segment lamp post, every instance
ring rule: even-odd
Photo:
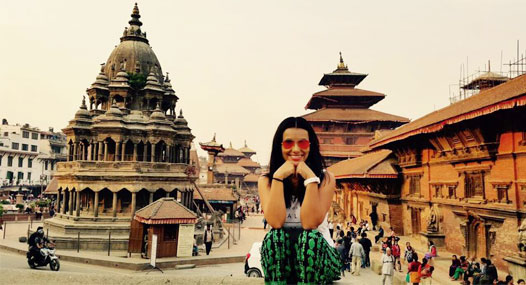
[[[41,190],[39,197],[42,198],[43,192],[43,181],[46,180],[46,176],[45,174],[41,174],[40,176],[40,180]]]

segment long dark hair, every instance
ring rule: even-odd
[[[270,160],[269,165],[269,171],[268,175],[270,184],[274,173],[285,163],[282,153],[281,145],[283,138],[283,134],[287,128],[297,128],[306,130],[308,133],[310,144],[310,149],[309,154],[305,162],[314,173],[318,177],[322,180],[324,179],[323,171],[325,167],[325,163],[323,158],[320,153],[319,142],[315,132],[311,125],[302,117],[288,117],[280,123],[275,133],[273,140]],[[303,184],[303,178],[299,176],[299,182],[298,186],[295,190],[290,176],[284,180],[284,195],[286,207],[290,207],[291,199],[294,194],[302,204],[305,193],[305,187]]]

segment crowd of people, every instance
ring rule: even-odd
[[[381,261],[382,284],[392,284],[395,271],[404,272],[404,265],[406,269],[406,283],[411,284],[431,284],[434,270],[434,259],[437,255],[437,248],[432,241],[428,242],[427,252],[420,258],[411,243],[406,241],[403,253],[399,243],[400,239],[391,226],[387,232],[382,227],[378,227],[378,233],[374,238],[374,244],[379,244],[382,252]],[[328,227],[342,261],[341,274],[345,277],[345,270],[353,275],[360,275],[360,268],[370,267],[370,252],[373,244],[366,234],[370,230],[368,221],[361,221],[355,230],[355,220],[351,219],[344,227],[340,224],[335,225],[329,221]],[[496,268],[488,258],[481,258],[480,263],[473,258],[469,260],[464,256],[458,257],[453,254],[449,274],[451,281],[459,281],[467,285],[476,284],[504,284],[509,285],[514,284],[512,276],[508,275],[504,280],[499,281]],[[524,284],[524,280],[520,279],[517,284]]]

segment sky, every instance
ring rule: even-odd
[[[450,84],[459,83],[461,65],[469,73],[485,69],[490,59],[492,71],[507,71],[507,67],[500,65],[516,58],[518,39],[522,55],[526,50],[526,1],[473,1],[455,0],[433,1],[310,1],[246,1],[236,0],[204,1],[138,1],[144,31],[165,72],[169,72],[172,84],[179,99],[175,110],[182,110],[195,137],[194,142],[208,142],[217,132],[217,141],[228,147],[231,141],[234,148],[241,148],[245,142],[258,153],[252,158],[265,165],[269,160],[272,137],[278,125],[284,118],[313,112],[304,108],[312,94],[326,88],[317,85],[323,74],[335,70],[341,51],[350,71],[369,74],[358,88],[384,93],[387,97],[371,109],[415,119],[449,104],[450,90],[459,90]],[[65,128],[79,107],[83,96],[116,45],[129,19],[135,1],[50,1],[2,1],[0,20],[2,63],[0,67],[0,118],[6,118],[10,124],[27,123],[45,130],[53,126],[55,130]]]

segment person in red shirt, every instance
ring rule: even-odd
[[[391,247],[391,251],[393,256],[395,259],[394,266],[395,270],[402,271],[400,259],[401,251],[400,247],[398,244],[399,238],[397,237],[394,238],[394,243]]]
[[[406,280],[408,283],[415,284],[419,284],[420,282],[420,273],[419,271],[421,264],[418,260],[415,259],[410,262],[408,266],[408,271]]]

